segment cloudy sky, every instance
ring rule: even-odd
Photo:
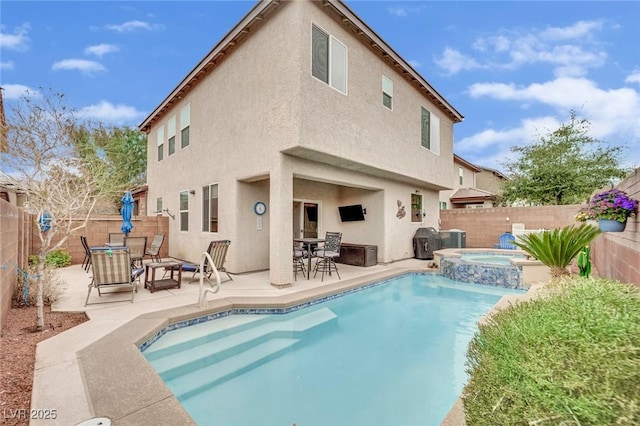
[[[533,142],[568,120],[571,109],[591,122],[591,135],[611,145],[625,146],[624,165],[640,167],[640,1],[359,1],[349,0],[345,3],[466,117],[455,128],[455,152],[475,164],[504,170],[503,163],[513,158],[510,147]],[[1,1],[0,6],[0,80],[7,105],[27,91],[36,93],[43,88],[65,93],[68,103],[83,115],[110,125],[137,126],[208,52],[253,6],[254,1],[44,1]]]

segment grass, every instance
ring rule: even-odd
[[[640,288],[604,279],[569,278],[555,282],[544,297],[516,305],[495,314],[490,322],[480,326],[469,347],[467,362],[470,380],[462,393],[467,425],[640,425]]]

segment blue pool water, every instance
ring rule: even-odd
[[[168,332],[143,350],[144,355],[197,423],[201,425],[382,425],[439,425],[460,393],[467,379],[465,368],[467,346],[476,329],[476,322],[505,294],[513,294],[519,291],[454,282],[435,274],[408,274],[369,288],[286,314],[268,315],[233,315]]]
[[[468,254],[464,254],[461,256],[461,260],[470,262],[486,264],[495,265],[510,265],[510,259],[515,258],[519,258],[524,259],[524,255],[511,255],[489,254],[474,254],[470,253]]]

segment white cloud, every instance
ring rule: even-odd
[[[478,38],[471,44],[471,49],[479,54],[467,53],[447,47],[441,57],[436,60],[436,64],[452,75],[464,70],[486,68],[515,70],[525,65],[541,63],[555,66],[554,74],[558,76],[584,76],[588,69],[602,66],[607,59],[607,54],[595,37],[603,25],[598,21],[580,21],[565,27],[551,27],[543,30],[531,29],[527,31],[517,30],[502,30],[494,34]],[[461,63],[470,64],[462,67]]]
[[[64,59],[66,60],[59,61],[53,64],[52,70],[56,71],[61,70],[78,70],[84,73],[89,73],[105,71],[106,69],[103,65],[97,62],[81,59]]]
[[[0,61],[0,70],[13,70],[14,68],[14,62],[10,60],[8,61]]]
[[[105,123],[120,124],[134,123],[144,118],[145,114],[134,107],[123,105],[115,105],[102,99],[98,104],[85,107],[79,110],[77,115],[83,118],[100,121]]]
[[[28,44],[30,40],[27,35],[30,29],[30,24],[27,23],[15,28],[12,34],[5,33],[5,27],[0,25],[0,48],[18,51],[25,51],[29,49]]]
[[[640,70],[636,70],[626,77],[625,82],[628,83],[636,83],[640,84]]]
[[[2,84],[3,91],[3,95],[4,99],[10,100],[19,99],[23,96],[36,97],[40,97],[40,93],[36,90],[32,89],[27,86],[19,84]]]
[[[97,45],[89,46],[83,50],[86,55],[94,55],[100,57],[108,53],[118,52],[119,48],[115,45],[103,43]]]
[[[387,10],[390,14],[401,17],[406,17],[408,14],[406,8],[399,6],[401,7],[391,7],[387,8]]]
[[[106,28],[113,31],[120,33],[125,33],[132,32],[140,30],[152,31],[156,31],[164,29],[164,26],[160,24],[151,24],[147,22],[136,20],[132,21],[129,21],[122,24],[117,24],[107,25]]]
[[[455,74],[463,70],[469,70],[479,68],[482,66],[472,58],[463,54],[455,49],[446,48],[441,57],[437,58],[435,61],[437,65],[444,69],[450,74]]]

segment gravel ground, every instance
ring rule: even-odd
[[[9,313],[5,324],[0,334],[0,425],[28,425],[28,421],[31,399],[36,348],[37,343],[87,321],[87,316],[83,313],[51,312],[50,306],[44,306],[44,319],[45,329],[41,332],[36,331],[36,308],[32,306],[12,307]]]

